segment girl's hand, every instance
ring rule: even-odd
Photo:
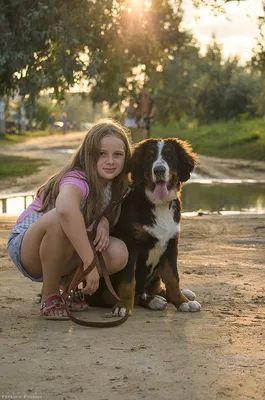
[[[101,252],[105,250],[108,247],[109,243],[109,222],[106,217],[102,217],[98,225],[97,229],[96,236],[93,243],[97,251]],[[87,229],[90,231],[92,230],[93,224]]]
[[[92,295],[94,293],[95,293],[99,286],[99,279],[100,277],[97,268],[95,267],[86,277],[86,284],[85,288],[81,289],[84,294]]]

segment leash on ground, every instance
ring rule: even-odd
[[[68,287],[64,290],[63,294],[64,302],[65,300],[66,311],[70,320],[79,325],[90,327],[95,327],[104,328],[117,326],[123,324],[128,318],[130,314],[126,314],[123,318],[122,316],[119,320],[99,322],[95,321],[89,321],[85,319],[78,318],[72,315],[69,309],[68,302],[73,298],[75,290],[81,282],[83,282],[85,277],[98,265],[100,266],[103,277],[108,288],[112,295],[119,301],[120,301],[119,297],[115,291],[112,285],[107,269],[104,259],[101,252],[96,251],[93,241],[96,235],[97,227],[100,221],[103,216],[107,215],[111,208],[115,207],[124,201],[125,199],[134,188],[133,185],[130,185],[125,193],[120,200],[111,202],[102,212],[94,222],[92,231],[88,233],[89,241],[93,251],[93,259],[90,265],[84,271],[81,265],[78,267],[72,280]]]

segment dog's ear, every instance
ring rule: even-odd
[[[186,182],[190,177],[191,172],[193,171],[196,165],[198,160],[196,154],[193,152],[191,147],[189,143],[185,141],[183,141],[179,139],[171,139],[174,140],[177,151],[178,157],[178,170],[179,180],[182,182]]]
[[[134,145],[132,155],[128,163],[127,170],[128,173],[131,173],[131,177],[133,184],[137,185],[138,184],[142,183],[144,179],[144,170],[143,165],[144,159],[144,155],[146,148],[146,144],[145,146],[146,141],[142,141]]]

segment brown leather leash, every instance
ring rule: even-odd
[[[129,318],[129,313],[117,320],[104,322],[90,321],[73,316],[70,312],[68,304],[68,301],[72,299],[74,294],[75,290],[78,286],[91,271],[98,265],[100,266],[103,277],[108,288],[112,295],[120,302],[120,299],[113,287],[109,276],[103,256],[101,252],[96,251],[93,241],[96,235],[97,227],[102,217],[106,215],[112,207],[116,206],[125,200],[125,199],[134,188],[131,184],[125,193],[119,201],[114,201],[109,204],[102,212],[95,221],[91,232],[88,232],[88,236],[91,247],[93,251],[93,259],[90,265],[84,271],[82,266],[78,267],[72,280],[68,287],[64,290],[63,295],[65,302],[66,311],[70,320],[79,325],[90,327],[95,327],[104,328],[117,326],[122,324]]]

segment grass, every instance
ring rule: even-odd
[[[4,136],[0,136],[0,147],[3,145],[9,145],[13,143],[14,144],[23,142],[28,139],[26,138],[45,136],[49,136],[49,134],[48,130],[40,131],[28,131],[24,134],[7,134]]]
[[[33,159],[24,157],[20,157],[6,156],[0,154],[0,180],[10,177],[21,177],[32,174],[42,166],[46,164],[46,161],[41,159]]]
[[[253,160],[261,160],[265,161],[265,119],[254,119],[256,120],[240,121],[231,120],[231,121],[196,127],[181,129],[176,122],[165,127],[161,125],[157,124],[152,128],[152,137],[177,137],[183,140],[187,140],[192,146],[194,151],[199,154],[216,157],[225,158],[237,158]]]

